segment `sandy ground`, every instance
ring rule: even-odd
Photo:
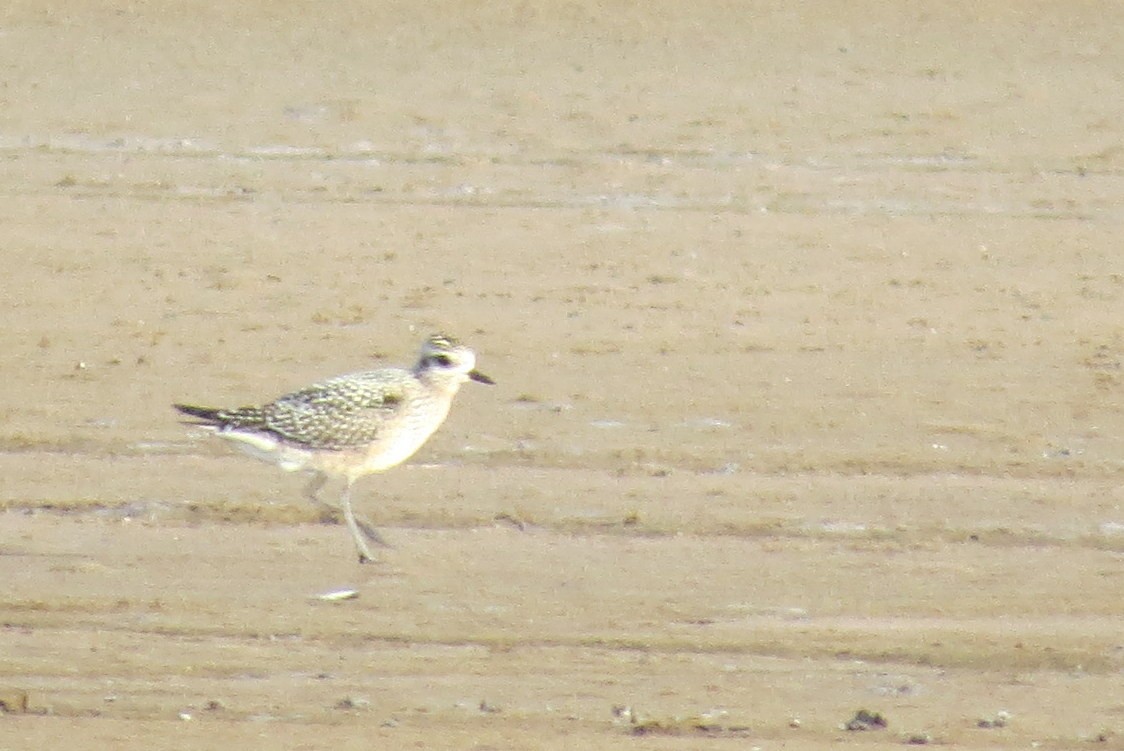
[[[959,748],[1124,748],[1124,103],[1124,13],[1118,3],[694,3],[624,3],[156,2],[147,3],[15,2],[0,12],[0,225],[3,229],[0,449],[0,749],[355,749],[884,748],[915,742]],[[444,429],[408,465],[360,484],[358,504],[391,542],[377,565],[356,564],[346,532],[300,498],[301,479],[251,461],[178,422],[169,403],[253,404],[327,375],[411,360],[423,335],[443,329],[472,345],[497,387],[465,387]],[[886,728],[843,730],[860,708],[884,717]],[[317,594],[353,587],[357,599],[325,603]]]

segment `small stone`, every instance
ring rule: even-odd
[[[1009,712],[1001,710],[992,718],[982,718],[977,721],[977,727],[983,729],[993,729],[1006,727],[1011,716]]]
[[[338,602],[358,598],[359,594],[357,590],[351,589],[342,589],[317,595],[317,599],[328,602]]]
[[[888,724],[884,717],[879,713],[873,713],[861,708],[853,718],[843,725],[842,729],[850,731],[863,731],[881,729],[886,728]]]

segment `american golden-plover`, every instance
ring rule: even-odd
[[[351,487],[360,477],[392,468],[412,456],[443,423],[458,389],[467,379],[490,385],[493,380],[475,369],[475,353],[450,337],[436,334],[425,341],[414,369],[388,368],[335,377],[286,395],[266,405],[233,409],[218,409],[176,404],[175,409],[198,420],[194,424],[208,428],[257,458],[278,465],[282,470],[314,473],[305,494],[320,505],[316,493],[331,476],[347,481],[339,503],[345,522],[353,538],[361,564],[374,560],[363,536],[375,542],[383,542],[371,526],[351,511]]]

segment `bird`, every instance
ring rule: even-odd
[[[258,459],[277,465],[284,471],[313,474],[304,494],[315,503],[326,506],[316,495],[329,478],[343,478],[346,483],[338,504],[356,547],[360,564],[375,561],[365,538],[386,545],[372,526],[352,511],[351,500],[352,487],[361,477],[390,469],[409,459],[444,422],[459,388],[469,380],[492,386],[493,379],[477,370],[475,352],[448,335],[436,334],[423,341],[417,363],[411,368],[384,368],[333,377],[284,395],[264,405],[225,409],[177,403],[172,407],[194,419],[188,423],[207,429]]]

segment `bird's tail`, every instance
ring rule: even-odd
[[[228,410],[181,404],[173,404],[175,409],[198,420],[195,424],[217,427],[256,427],[262,425],[264,417],[260,408],[252,407]]]
[[[223,410],[182,404],[173,404],[174,408],[180,412],[207,422],[221,422],[220,414]]]

